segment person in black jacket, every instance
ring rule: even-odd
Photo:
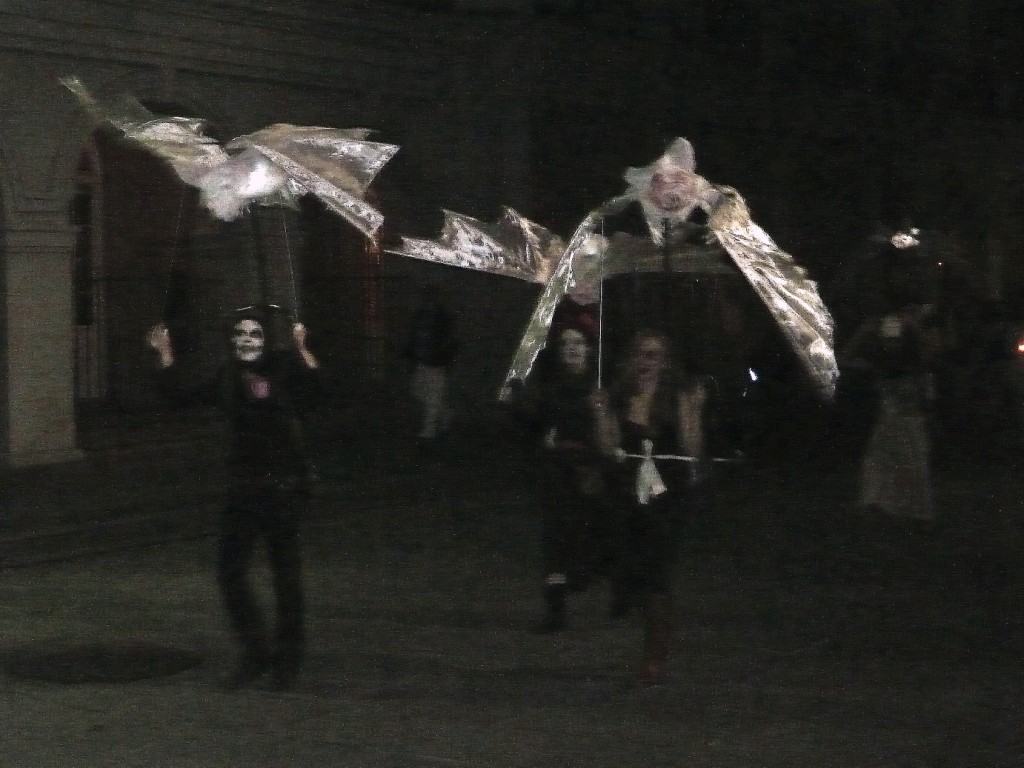
[[[215,404],[225,413],[229,427],[229,481],[218,543],[218,580],[230,623],[241,648],[241,661],[227,685],[234,688],[250,684],[272,671],[272,687],[286,690],[296,682],[303,660],[305,644],[304,604],[298,527],[309,496],[309,463],[303,439],[297,401],[320,365],[306,345],[307,331],[301,323],[291,327],[296,355],[272,350],[266,335],[270,317],[266,308],[249,307],[230,316],[231,358],[212,379],[194,385],[186,381],[176,361],[168,328],[161,324],[151,330],[147,339],[159,356],[161,389],[178,402]],[[247,577],[256,540],[265,541],[276,600],[276,633],[272,643]]]
[[[539,429],[543,450],[539,461],[543,469],[540,492],[542,527],[543,591],[546,613],[537,629],[541,632],[557,632],[567,627],[566,604],[568,593],[584,590],[600,574],[608,544],[605,538],[608,521],[604,472],[606,460],[599,450],[600,411],[607,405],[607,398],[599,391],[595,355],[596,320],[583,312],[554,328],[552,352],[538,371],[535,387],[528,395],[528,407]]]

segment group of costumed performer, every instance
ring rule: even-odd
[[[565,596],[601,573],[610,577],[615,614],[639,608],[645,622],[640,674],[646,682],[660,679],[669,651],[673,610],[672,583],[684,523],[714,458],[706,456],[703,411],[708,392],[697,372],[683,372],[674,359],[669,335],[645,329],[636,333],[619,379],[608,389],[603,385],[601,283],[614,274],[698,269],[696,261],[721,270],[721,260],[745,280],[763,302],[821,397],[832,398],[838,376],[833,346],[833,323],[813,280],[750,219],[744,200],[734,189],[712,184],[696,174],[693,147],[681,137],[653,165],[626,171],[629,190],[589,213],[567,243],[509,208],[497,223],[489,224],[446,210],[444,230],[438,240],[406,239],[393,252],[410,257],[532,281],[544,286],[499,394],[499,400],[517,407],[528,402],[539,422],[546,476],[541,495],[543,579],[546,613],[541,629],[556,630],[566,626]],[[599,233],[605,219],[639,203],[651,234],[647,244]],[[695,229],[704,238],[704,248],[682,247],[681,237],[692,240]]]
[[[620,382],[606,390],[602,381],[600,302],[595,328],[579,317],[559,330],[557,373],[540,383],[542,432],[551,468],[545,527],[545,589],[585,582],[596,562],[608,568],[621,606],[639,606],[645,621],[641,677],[658,680],[669,651],[673,573],[687,489],[706,474],[702,416],[706,392],[697,378],[683,375],[672,363],[669,337],[652,331],[637,334]],[[707,218],[701,227],[709,247],[729,260],[764,303],[819,392],[830,398],[838,375],[832,345],[832,320],[806,273],[753,222],[737,191],[712,184],[695,173],[693,147],[679,138],[655,164],[626,171],[629,190],[589,213],[567,243],[511,210],[493,227],[448,211],[441,241],[404,240],[392,253],[528,280],[544,286],[498,397],[507,402],[520,392],[548,339],[556,309],[567,295],[585,293],[616,272],[672,270],[671,232],[690,229],[691,215],[700,210]],[[242,653],[233,684],[249,684],[271,670],[277,687],[294,685],[304,654],[303,604],[297,530],[307,491],[308,471],[297,408],[298,392],[315,379],[319,364],[306,345],[307,333],[295,314],[287,363],[268,344],[270,322],[262,302],[229,318],[232,359],[213,380],[198,385],[182,380],[170,333],[162,322],[151,331],[148,341],[158,354],[163,387],[172,397],[217,402],[231,425],[230,450],[235,474],[222,517],[217,571],[227,610]],[[89,112],[169,163],[185,183],[200,189],[202,203],[218,218],[232,220],[261,205],[293,206],[300,195],[312,194],[370,238],[384,219],[364,198],[367,186],[398,147],[366,141],[367,130],[274,125],[222,145],[203,134],[203,120],[155,117],[132,98],[104,106],[75,77],[63,81]],[[653,259],[615,251],[596,230],[605,218],[638,202],[656,247]],[[270,548],[277,607],[277,632],[269,639],[247,579],[253,544],[262,537]],[[579,535],[577,528],[597,522],[603,540],[617,542],[611,556]],[[564,591],[560,618],[557,598],[548,602],[551,629],[564,624]]]

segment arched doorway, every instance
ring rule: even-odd
[[[197,195],[160,160],[111,131],[99,129],[80,153],[69,215],[76,231],[73,259],[74,309],[75,417],[79,446],[86,449],[143,440],[170,418],[180,422],[180,414],[171,414],[154,390],[152,353],[145,344],[146,331],[155,323],[165,322],[174,329],[195,327],[191,320],[203,314],[201,297],[205,289],[193,253],[200,220]],[[195,343],[194,333],[180,333],[177,342],[187,350]]]
[[[177,438],[193,431],[205,434],[216,428],[208,410],[192,413],[168,407],[153,377],[154,355],[145,342],[147,331],[159,321],[169,326],[178,354],[198,376],[212,374],[224,355],[223,315],[228,310],[260,301],[274,302],[306,323],[332,383],[363,380],[383,356],[379,290],[374,258],[361,235],[308,196],[298,211],[257,207],[233,223],[216,220],[201,206],[197,190],[183,183],[166,163],[112,130],[99,130],[80,154],[70,215],[77,231],[74,259],[76,428],[81,449]],[[163,108],[159,112],[182,114],[184,110]]]

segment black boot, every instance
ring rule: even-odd
[[[544,592],[544,598],[547,607],[545,617],[536,629],[538,633],[550,633],[562,631],[566,626],[566,595],[567,589],[564,583],[557,584],[546,584]]]
[[[264,651],[251,650],[244,653],[236,670],[224,680],[224,687],[229,690],[236,690],[253,684],[271,669],[271,659],[269,654]]]

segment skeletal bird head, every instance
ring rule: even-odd
[[[662,157],[646,167],[628,169],[624,177],[640,202],[652,236],[656,242],[661,242],[665,226],[676,226],[687,220],[694,211],[699,208],[710,214],[719,195],[712,184],[695,172],[695,154],[691,143],[684,138],[678,138],[671,143]]]

